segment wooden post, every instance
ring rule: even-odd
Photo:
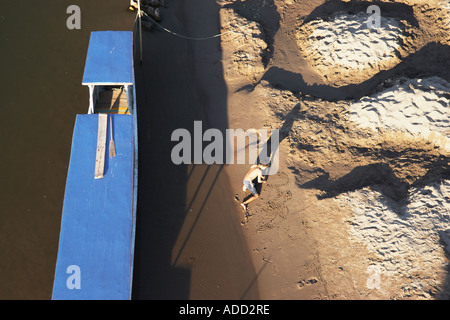
[[[127,104],[127,106],[128,110],[132,110],[131,105],[132,107],[132,100],[130,96],[130,92],[131,93],[129,89],[130,87],[129,85],[125,85],[124,88],[126,96]]]
[[[95,169],[95,174],[94,178],[97,179],[103,178],[104,174],[105,153],[106,151],[106,142],[107,120],[107,114],[98,114],[98,130],[97,143]]]
[[[88,114],[90,114],[94,113],[94,85],[89,85],[89,109]]]
[[[142,33],[141,16],[141,5],[140,7],[141,0],[138,0],[138,12],[139,28],[140,46],[140,63],[142,64],[143,55],[142,42]]]

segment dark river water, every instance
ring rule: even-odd
[[[159,31],[143,32],[143,63],[135,63],[139,134],[139,182],[133,286],[133,299],[256,299],[258,295],[257,279],[238,220],[239,210],[233,197],[227,173],[222,166],[190,165],[175,165],[171,160],[171,133],[178,128],[191,128],[194,121],[201,120],[205,126],[224,130],[228,127],[227,106],[227,87],[223,77],[219,37],[197,43]],[[50,299],[57,256],[63,199],[73,131],[76,114],[86,114],[88,109],[88,88],[81,85],[91,30],[133,30],[136,14],[128,11],[129,0],[89,1],[44,0],[34,1],[0,0],[1,79],[0,156],[1,183],[0,206],[0,299]],[[214,0],[171,0],[163,12],[165,26],[183,34],[200,37],[219,33],[219,7]],[[66,9],[71,5],[78,5],[81,11],[81,29],[70,30],[66,23],[71,16]],[[135,49],[135,62],[140,56]]]
[[[132,30],[135,14],[127,11],[129,2],[125,0],[78,0],[74,1],[58,0],[23,1],[11,0],[1,0],[0,5],[0,35],[1,49],[0,53],[1,75],[0,131],[1,135],[0,148],[1,191],[0,198],[0,299],[50,299],[52,290],[66,177],[75,115],[88,112],[88,88],[81,85],[90,32],[97,30]],[[69,30],[65,24],[70,15],[66,13],[67,7],[74,4],[81,8],[81,30]]]

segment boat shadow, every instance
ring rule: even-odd
[[[255,299],[258,295],[257,284],[253,282],[255,274],[241,231],[237,217],[233,210],[237,210],[223,165],[189,164],[174,165],[171,157],[172,149],[177,143],[171,140],[173,131],[180,128],[187,129],[194,136],[194,121],[202,121],[202,131],[212,128],[225,132],[228,126],[227,103],[227,87],[225,83],[221,64],[220,37],[204,41],[192,41],[158,30],[143,33],[143,63],[135,66],[139,130],[139,183],[136,231],[135,267],[133,278],[133,299],[177,300],[194,299],[240,299],[245,292],[246,297]],[[161,11],[165,27],[190,37],[200,37],[218,33],[219,7],[215,2],[204,0],[174,1]],[[134,54],[139,57],[139,50]]]

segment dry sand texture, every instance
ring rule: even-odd
[[[401,47],[403,26],[399,19],[380,17],[380,28],[371,29],[367,26],[368,20],[371,15],[364,12],[360,12],[356,14],[349,14],[341,12],[333,15],[329,20],[317,19],[303,25],[296,32],[298,46],[305,56],[320,74],[331,82],[338,83],[343,78],[353,78],[356,83],[364,77],[368,79],[379,71],[391,68],[400,62],[396,53]]]
[[[450,231],[449,227],[450,217],[450,180],[418,188],[412,188],[407,198],[407,203],[400,206],[379,192],[370,188],[366,188],[338,196],[337,201],[352,208],[354,216],[349,220],[351,237],[356,241],[366,244],[370,251],[374,253],[373,266],[378,268],[380,275],[380,291],[382,282],[384,286],[397,293],[392,298],[420,297],[429,299],[440,292],[445,283],[448,262],[446,255],[450,254]]]
[[[250,1],[221,1],[221,32],[227,32],[221,39],[223,68],[228,87],[229,128],[277,128],[281,130],[280,169],[262,188],[261,198],[250,204],[247,215],[242,218],[242,226],[254,263],[261,298],[286,299],[436,299],[449,297],[449,254],[450,160],[448,150],[449,128],[449,1],[381,1],[381,28],[369,31],[365,23],[367,6],[373,3],[364,1],[316,1],[276,0]],[[248,168],[230,165],[227,170],[237,198],[241,200],[247,195],[240,192],[242,177]]]
[[[224,57],[228,57],[228,61],[225,66],[224,74],[228,79],[242,76],[247,77],[251,81],[256,81],[256,76],[265,70],[262,60],[264,52],[267,48],[267,44],[264,40],[261,28],[257,22],[250,21],[239,15],[232,9],[221,9],[220,19],[222,29],[227,31],[222,37],[222,42],[227,43],[240,44],[237,46],[224,46],[223,51]]]
[[[380,128],[389,130],[406,132],[412,135],[424,137],[433,141],[444,149],[450,152],[450,83],[438,77],[432,77],[423,79],[396,79],[392,87],[372,95],[368,97],[364,97],[350,106],[350,119],[355,122],[364,127],[370,128],[376,131]]]
[[[335,86],[340,86],[353,83],[359,83],[372,77],[382,70],[388,70],[394,67],[407,56],[419,50],[431,40],[445,43],[449,43],[445,35],[449,30],[448,1],[436,1],[424,3],[419,1],[395,1],[395,4],[381,8],[380,26],[376,28],[369,28],[371,13],[364,10],[372,3],[361,1],[359,6],[357,1],[350,5],[346,11],[334,11],[333,6],[325,7],[317,17],[301,20],[295,34],[297,43],[303,55],[316,70],[324,80]]]

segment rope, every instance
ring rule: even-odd
[[[229,30],[225,32],[213,35],[214,36],[204,37],[190,37],[179,34],[164,27],[158,23],[146,13],[145,12],[141,10],[141,12],[149,18],[149,19],[163,30],[171,34],[184,39],[191,40],[207,40],[219,37],[226,34],[231,33],[238,33],[233,30]],[[240,29],[243,27],[239,26],[237,27]]]

